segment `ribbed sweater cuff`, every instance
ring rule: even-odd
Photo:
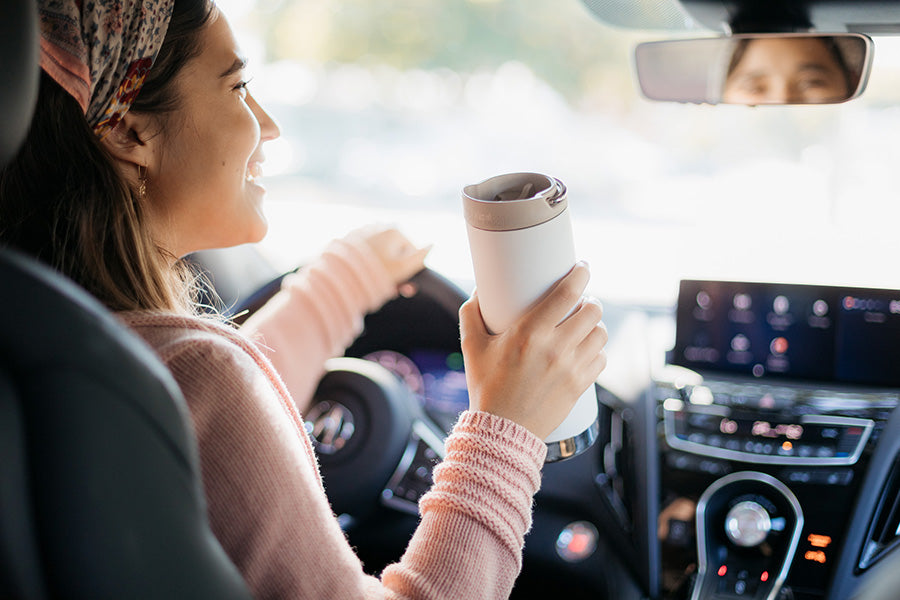
[[[542,468],[547,450],[546,444],[526,428],[508,419],[487,412],[466,410],[460,415],[452,433],[460,432],[475,433],[487,436],[492,440],[531,457],[538,471]]]
[[[545,444],[526,429],[511,421],[488,413],[466,411],[461,416],[446,442],[447,457],[435,470],[433,488],[419,503],[423,516],[431,510],[451,510],[468,515],[490,530],[519,562],[525,533],[530,529],[532,498],[540,486],[540,472],[546,452]]]

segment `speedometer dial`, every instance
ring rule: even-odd
[[[413,361],[404,355],[398,352],[390,350],[381,350],[365,355],[363,358],[381,365],[403,381],[422,403],[425,393],[423,377],[419,369]]]

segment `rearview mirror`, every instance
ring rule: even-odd
[[[639,44],[635,52],[635,65],[641,90],[646,97],[652,100],[692,103],[761,105],[766,104],[828,104],[844,102],[860,95],[865,88],[871,65],[873,41],[865,35],[848,33],[836,34],[792,34],[742,34],[729,37],[651,42]]]

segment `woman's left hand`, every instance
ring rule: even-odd
[[[397,229],[392,227],[375,225],[362,228],[354,232],[363,238],[376,256],[385,267],[393,281],[398,286],[408,281],[411,277],[424,268],[424,260],[432,246],[430,245],[420,248],[416,246],[403,234]]]

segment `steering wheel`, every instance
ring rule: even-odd
[[[443,434],[425,414],[411,391],[398,377],[377,363],[357,358],[337,358],[328,362],[305,419],[308,430],[313,437],[327,494],[336,513],[356,521],[370,517],[377,509],[379,498],[386,507],[417,515],[417,502],[432,484],[431,473],[433,468],[444,456]]]
[[[413,349],[429,348],[459,353],[458,310],[467,295],[433,270],[425,269],[411,279],[410,284],[415,293],[400,296],[366,317],[363,332],[346,352],[346,356],[329,361],[305,418],[316,447],[327,494],[336,513],[350,516],[355,523],[370,518],[382,507],[414,515],[418,514],[417,501],[430,488],[432,468],[445,456],[443,440],[447,433],[429,417],[408,385],[380,364],[360,358],[373,352],[391,350],[407,355]]]
[[[363,524],[386,510],[411,515],[418,515],[418,499],[430,488],[432,468],[445,456],[443,440],[447,433],[428,416],[410,387],[386,368],[362,357],[378,351],[391,350],[405,355],[416,349],[433,349],[448,353],[459,352],[458,309],[468,296],[450,281],[430,269],[424,269],[412,278],[408,287],[415,292],[399,296],[365,318],[364,330],[342,357],[329,360],[309,408],[303,416],[317,452],[327,495],[345,530]],[[281,278],[277,278],[261,288],[241,306],[253,312],[279,290]]]

